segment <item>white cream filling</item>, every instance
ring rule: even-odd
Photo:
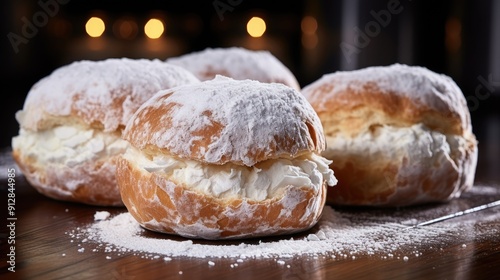
[[[128,142],[122,139],[116,135],[89,128],[70,126],[58,126],[47,130],[36,132],[20,129],[19,135],[13,138],[12,143],[12,148],[22,151],[23,155],[27,157],[34,158],[40,163],[51,163],[64,165],[72,167],[85,162],[124,153],[128,146]]]
[[[459,152],[459,149],[466,146],[466,140],[462,137],[455,135],[445,135],[439,132],[433,131],[422,124],[416,124],[409,127],[395,127],[386,125],[377,127],[375,131],[362,133],[353,138],[348,138],[341,135],[334,137],[326,137],[327,147],[322,156],[334,160],[335,165],[339,166],[343,166],[347,155],[353,155],[367,159],[374,160],[383,158],[397,160],[402,158],[401,155],[406,155],[409,161],[420,163],[425,159],[437,156],[442,156],[444,160],[454,153]],[[357,163],[362,165],[363,163],[372,164],[369,160]]]
[[[305,186],[319,190],[325,181],[330,186],[336,185],[337,181],[329,167],[331,162],[322,157],[312,153],[292,159],[278,159],[265,161],[250,167],[242,166],[229,163],[222,165],[206,164],[192,160],[183,160],[163,155],[149,158],[135,148],[129,148],[123,156],[128,160],[134,162],[149,172],[161,172],[177,183],[187,187],[219,198],[232,197],[243,197],[259,201],[274,197],[287,186],[301,187]]]

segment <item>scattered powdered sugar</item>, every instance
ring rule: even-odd
[[[500,220],[500,209],[490,209],[487,215],[482,215],[479,220],[474,214],[424,227],[413,227],[416,223],[443,215],[463,210],[464,202],[458,202],[445,205],[401,209],[394,211],[367,209],[336,209],[326,206],[321,219],[315,227],[302,235],[279,237],[257,240],[245,240],[222,244],[215,241],[200,241],[149,232],[141,227],[128,212],[122,213],[94,223],[86,227],[67,232],[72,238],[88,246],[95,246],[94,252],[104,250],[105,253],[121,255],[130,253],[143,254],[148,258],[169,261],[176,257],[211,258],[235,258],[232,268],[245,259],[252,258],[274,258],[280,266],[286,264],[286,259],[301,255],[320,256],[355,259],[360,256],[378,256],[384,258],[396,258],[407,261],[413,257],[419,257],[423,253],[418,249],[430,247],[437,248],[451,240],[473,240],[476,236],[477,227],[486,222]],[[477,193],[490,193],[495,191],[496,196],[500,195],[500,189],[491,187],[482,187]],[[484,234],[498,234],[498,228],[483,226]],[[216,264],[211,261],[207,262],[210,267]],[[77,250],[84,253],[84,246]]]
[[[97,221],[106,220],[110,215],[111,214],[107,211],[97,211],[94,215],[94,220]]]

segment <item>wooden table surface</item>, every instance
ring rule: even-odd
[[[144,258],[142,254],[126,253],[116,254],[111,258],[107,258],[108,254],[101,251],[94,252],[89,249],[83,253],[79,251],[81,244],[73,241],[67,233],[78,227],[84,227],[94,222],[94,214],[98,211],[108,211],[113,215],[127,211],[123,208],[95,207],[57,201],[42,196],[26,183],[21,175],[16,174],[15,197],[15,233],[10,232],[8,227],[2,226],[0,278],[5,279],[260,279],[418,279],[500,279],[500,219],[486,219],[492,216],[500,217],[500,206],[461,217],[461,219],[473,219],[478,221],[471,234],[444,242],[439,247],[416,244],[412,245],[412,250],[418,251],[421,255],[405,260],[399,257],[385,258],[371,254],[358,254],[356,258],[334,258],[323,256],[296,255],[286,260],[285,264],[269,258],[253,258],[237,263],[234,258],[222,258],[213,260],[215,265],[207,264],[210,259],[203,258],[171,257],[171,260]],[[500,187],[497,193],[484,195],[470,194],[444,205],[431,205],[407,209],[404,211],[420,211],[423,207],[427,209],[443,207],[461,209],[500,199]],[[6,171],[14,166],[3,157],[1,181],[1,196],[3,201],[7,201],[8,196]],[[11,246],[7,242],[12,235],[15,240],[15,272],[9,272],[8,254]],[[4,203],[2,222],[8,225],[7,204]],[[341,212],[371,211],[364,209],[334,209]],[[385,214],[402,210],[398,209],[376,210]],[[402,252],[396,255],[404,255],[412,252]]]

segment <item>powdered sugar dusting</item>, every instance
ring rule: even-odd
[[[217,74],[227,76],[239,80],[250,79],[262,82],[279,82],[298,90],[300,87],[295,77],[289,69],[280,61],[268,51],[261,50],[259,51],[253,51],[238,47],[233,47],[229,48],[208,48],[204,50],[187,54],[177,57],[167,59],[167,62],[183,67],[191,72],[201,80],[206,80],[213,79]]]
[[[127,213],[119,214],[107,220],[99,221],[85,228],[78,229],[68,233],[71,237],[81,240],[88,240],[87,244],[110,253],[123,254],[127,253],[142,254],[170,260],[175,257],[214,258],[235,258],[237,263],[248,258],[278,258],[278,264],[285,264],[287,258],[305,255],[355,259],[359,256],[374,256],[384,258],[399,258],[406,261],[423,254],[417,250],[428,246],[439,247],[449,240],[474,238],[477,228],[481,222],[496,221],[500,220],[500,211],[492,208],[488,215],[478,220],[471,216],[462,219],[446,221],[439,224],[418,228],[411,228],[415,221],[458,210],[456,204],[444,206],[438,209],[434,207],[403,210],[381,214],[381,210],[335,210],[328,206],[324,208],[323,216],[316,227],[299,236],[268,240],[249,240],[229,245],[221,245],[215,242],[199,242],[187,239],[172,239],[167,235],[148,237],[147,232]],[[498,235],[498,229],[486,227],[486,234]],[[495,193],[498,197],[500,193],[497,188]]]
[[[158,91],[179,85],[200,82],[197,78],[188,71],[178,66],[173,65],[157,60],[120,58],[122,59],[109,59],[101,61],[80,61],[58,68],[48,76],[42,79],[33,86],[28,94],[23,110],[26,114],[18,114],[22,127],[34,130],[40,129],[44,122],[51,117],[57,117],[68,116],[75,113],[88,124],[95,122],[103,124],[105,131],[113,131],[125,123],[140,105]]]
[[[124,131],[124,138],[141,150],[149,144],[165,149],[177,156],[211,163],[222,164],[227,162],[240,163],[250,166],[261,160],[286,156],[295,156],[300,153],[314,151],[318,153],[324,149],[324,137],[320,120],[309,103],[299,92],[281,84],[271,84],[248,80],[236,80],[218,75],[215,79],[192,85],[180,86],[157,94],[140,108],[132,118]]]
[[[316,81],[303,88],[302,92],[308,99],[311,103],[318,104],[317,110],[325,111],[329,109],[325,105],[327,100],[334,98],[334,96],[349,89],[354,93],[360,92],[364,91],[366,86],[374,86],[386,93],[395,93],[406,97],[421,105],[437,111],[452,112],[459,115],[462,122],[470,132],[470,118],[465,98],[457,84],[448,76],[436,73],[426,68],[417,66],[411,66],[400,64],[394,64],[387,66],[375,66],[352,71],[339,71],[332,73],[326,74]],[[317,91],[316,89],[324,85],[330,85],[332,89],[323,91]]]

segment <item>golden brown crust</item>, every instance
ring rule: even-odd
[[[262,201],[255,201],[239,198],[218,198],[191,190],[170,180],[160,174],[148,172],[125,159],[119,158],[117,165],[117,181],[122,194],[123,201],[130,213],[143,227],[155,231],[167,233],[172,233],[191,238],[219,239],[246,238],[271,235],[289,234],[309,229],[314,226],[320,217],[325,200],[326,192],[326,184],[317,191],[308,187],[287,187],[280,196]]]
[[[72,167],[44,163],[42,167],[35,159],[23,156],[22,152],[18,150],[14,150],[12,156],[30,184],[40,193],[57,200],[76,202],[100,206],[123,206],[120,193],[114,177],[115,169],[115,157],[90,162],[86,162],[78,166]]]

